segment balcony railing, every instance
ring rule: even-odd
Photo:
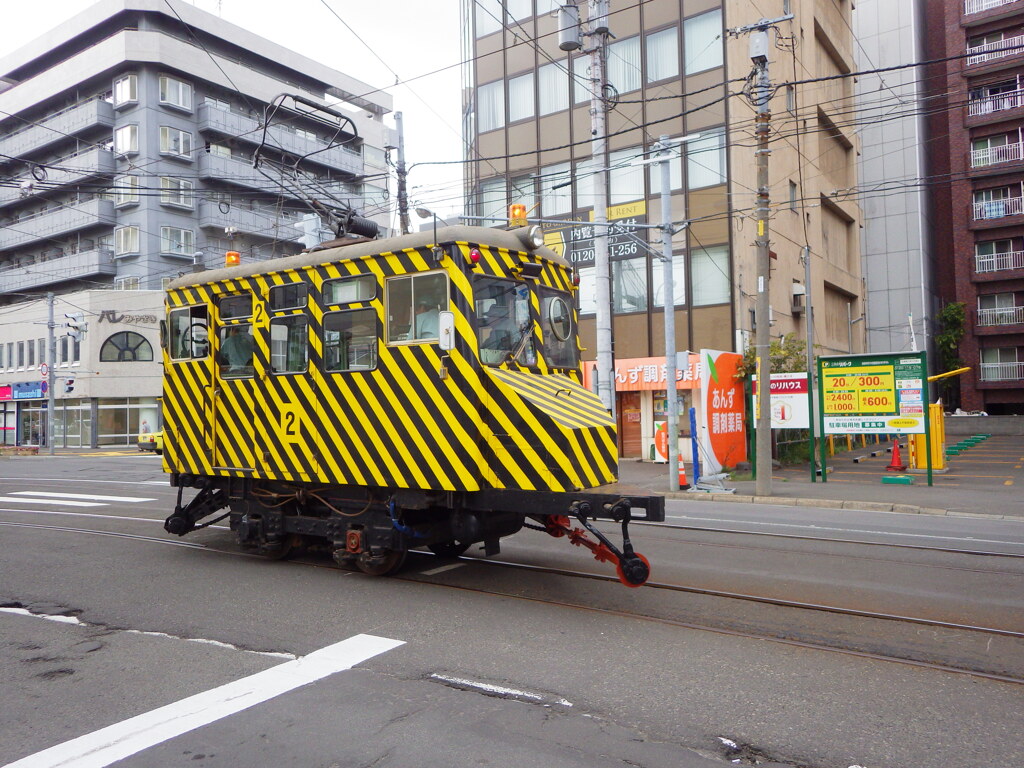
[[[1024,380],[1024,362],[1012,362],[1008,363],[981,363],[980,367],[981,381],[1017,381]]]
[[[39,121],[17,131],[0,138],[0,153],[15,158],[57,142],[64,141],[75,134],[96,125],[111,127],[114,123],[114,111],[111,104],[99,98],[92,98],[50,115]]]
[[[302,234],[295,225],[299,220],[299,215],[274,209],[260,210],[250,210],[225,206],[226,210],[221,210],[221,205],[211,201],[202,201],[200,205],[200,227],[222,230],[227,227],[236,227],[240,232],[268,239],[297,242]]]
[[[363,174],[363,160],[361,154],[343,146],[330,147],[324,142],[301,136],[280,126],[272,126],[268,132],[269,145],[297,157],[308,156],[309,161],[357,175]],[[258,145],[263,140],[263,128],[258,121],[248,116],[228,111],[205,102],[198,108],[199,131],[211,130]]]
[[[1006,252],[983,255],[976,255],[976,272],[981,273],[1008,270],[1024,269],[1024,251],[1010,251]]]
[[[1024,34],[985,44],[967,48],[968,55],[967,64],[971,65],[1018,54],[1024,53],[1021,47],[1024,43]]]
[[[68,233],[101,225],[112,226],[116,218],[112,201],[97,198],[89,201],[39,213],[10,223],[0,229],[0,250],[10,249],[41,240],[49,240],[60,237]]]
[[[24,176],[13,180],[12,186],[0,187],[0,207],[8,205],[19,199],[36,195],[96,175],[112,175],[116,169],[113,153],[103,148],[95,147],[54,160],[47,163],[47,177],[42,181],[38,181],[29,176]],[[22,183],[29,184],[26,188],[22,190]]]
[[[1012,307],[1002,307],[981,309],[977,310],[978,326],[991,326],[1010,325],[1024,323],[1024,306],[1016,306]]]
[[[1021,160],[1024,156],[1024,142],[1018,142],[971,151],[971,168],[978,168],[1001,163]]]
[[[972,98],[969,102],[969,116],[975,116],[984,115],[1017,108],[1024,105],[1024,89],[999,93],[978,98]]]
[[[105,275],[113,275],[117,272],[111,249],[94,249],[40,261],[35,264],[0,270],[0,294],[21,291],[75,279],[82,279]]]
[[[1015,2],[1017,0],[965,0],[964,14],[967,15],[978,13]]]
[[[973,219],[978,220],[994,219],[1024,214],[1024,197],[1010,197],[1001,199],[982,202],[974,202],[973,207]]]

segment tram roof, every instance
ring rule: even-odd
[[[352,260],[383,253],[401,251],[412,248],[423,248],[437,244],[461,242],[530,253],[563,266],[569,266],[569,262],[547,247],[532,249],[526,240],[529,226],[511,230],[466,226],[446,226],[436,230],[430,229],[411,234],[344,245],[230,267],[186,273],[169,284],[168,290],[263,274],[313,267],[337,261]]]

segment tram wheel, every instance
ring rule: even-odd
[[[390,575],[398,571],[405,562],[407,550],[387,550],[383,555],[373,556],[367,552],[361,553],[355,560],[356,567],[365,574],[373,576],[383,576]]]
[[[428,545],[428,549],[440,558],[451,559],[457,558],[466,552],[470,545],[467,543],[462,543],[455,540],[444,542],[439,542]]]
[[[271,547],[263,546],[259,546],[259,554],[264,557],[271,560],[280,560],[285,559],[302,546],[302,537],[296,533],[285,537],[280,543],[280,545]]]

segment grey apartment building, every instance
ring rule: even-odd
[[[40,364],[84,370],[72,391],[58,396],[93,416],[57,428],[58,445],[90,445],[132,442],[142,412],[153,414],[160,391],[157,319],[162,313],[161,286],[198,262],[219,267],[227,250],[240,252],[242,262],[298,252],[305,232],[320,232],[303,197],[350,207],[388,229],[386,147],[397,142],[382,120],[392,107],[388,94],[178,0],[103,0],[0,61],[0,306],[9,320],[0,327],[0,421],[4,442],[40,440],[27,413],[40,405]],[[85,307],[89,330],[82,345],[58,342],[56,360],[47,360],[38,304],[48,291],[59,295],[61,313]],[[351,120],[328,125],[292,108],[280,111],[265,131],[265,109],[284,93],[339,111]],[[141,386],[117,392],[100,384],[112,365],[120,372],[130,362]],[[138,300],[103,299],[103,290],[139,291]],[[253,168],[253,153],[263,143],[261,168]],[[122,416],[101,420],[99,412],[110,407]]]

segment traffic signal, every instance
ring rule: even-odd
[[[70,378],[65,379],[65,383],[64,390],[65,393],[70,393],[74,390],[75,380],[73,377],[68,377]]]
[[[525,204],[510,204],[508,211],[509,227],[522,227],[527,225],[527,210]]]
[[[81,341],[87,330],[84,313],[72,313],[74,314],[64,313],[67,319],[66,326],[67,329],[66,334],[76,341]]]

